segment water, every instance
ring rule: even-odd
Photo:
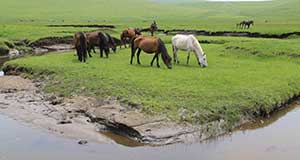
[[[225,135],[212,139],[200,144],[181,144],[159,147],[155,147],[143,146],[137,143],[113,134],[106,134],[106,136],[115,139],[118,144],[105,144],[89,143],[86,145],[81,145],[77,144],[78,140],[60,137],[34,128],[23,123],[18,122],[0,114],[0,160],[13,160],[26,159],[37,160],[41,159],[45,160],[62,159],[66,159],[79,160],[83,159],[88,160],[100,159],[111,160],[122,159],[127,160],[152,160],[156,159],[163,160],[180,160],[184,159],[195,160],[203,159],[216,160],[237,160],[270,159],[274,160],[289,159],[297,159],[300,155],[299,149],[300,147],[300,105],[296,103],[276,113],[270,119],[260,119],[253,123],[246,124],[229,135]],[[0,66],[5,60],[7,59],[0,59]]]
[[[0,115],[0,159],[7,159],[11,160],[24,159],[38,160],[39,159],[49,160],[58,159],[74,159],[72,160],[83,159],[90,160],[94,159],[117,160],[115,159],[133,160],[137,159],[150,160],[156,159],[163,160],[178,160],[187,159],[191,160],[208,159],[217,160],[221,159],[236,160],[242,159],[246,160],[261,159],[270,159],[274,160],[285,159],[297,159],[300,155],[299,151],[300,145],[300,114],[300,105],[294,104],[287,108],[277,113],[269,119],[258,120],[257,123],[246,124],[241,130],[234,131],[232,135],[226,135],[213,139],[201,144],[193,144],[189,145],[183,144],[179,144],[161,147],[152,147],[144,146],[131,148],[115,144],[103,144],[89,143],[86,145],[78,145],[76,140],[68,139],[49,134],[17,122],[9,118]]]

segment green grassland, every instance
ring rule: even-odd
[[[142,65],[129,65],[130,49],[119,50],[117,54],[112,54],[109,59],[100,59],[96,55],[88,60],[86,64],[78,62],[73,52],[21,58],[6,63],[6,65],[14,65],[20,67],[26,67],[34,75],[42,75],[51,73],[51,80],[47,82],[46,91],[60,93],[66,96],[75,95],[84,95],[102,98],[117,97],[124,101],[141,105],[145,113],[154,114],[159,113],[175,120],[183,120],[196,123],[204,123],[222,119],[232,124],[238,121],[244,116],[260,115],[262,111],[269,113],[276,106],[282,104],[300,92],[299,47],[300,38],[294,35],[287,39],[273,39],[230,37],[215,37],[197,36],[200,41],[213,42],[209,44],[202,44],[207,55],[209,67],[200,69],[193,57],[190,65],[185,65],[186,53],[180,52],[179,56],[181,64],[173,66],[172,70],[167,69],[162,63],[160,69],[148,66],[152,57],[142,53],[141,58]],[[128,0],[121,1],[113,0],[63,0],[45,0],[41,3],[37,0],[20,1],[16,0],[0,2],[0,14],[3,15],[0,20],[0,45],[18,39],[27,39],[34,41],[42,37],[72,35],[78,31],[94,30],[97,28],[46,27],[50,24],[114,24],[117,28],[106,31],[119,38],[120,31],[125,27],[138,27],[145,28],[155,19],[161,29],[195,29],[213,31],[242,31],[234,27],[236,23],[245,19],[253,19],[256,25],[248,31],[277,34],[300,31],[300,10],[296,7],[300,4],[298,0],[274,0],[270,2],[248,2],[238,3],[206,2],[202,0],[188,0],[188,2],[172,1]],[[164,40],[171,55],[171,36],[157,35]],[[183,108],[187,111],[182,115]]]
[[[145,0],[125,0],[121,1],[117,0],[84,0],[66,0],[62,1],[58,0],[28,0],[24,1],[14,0],[0,2],[0,15],[2,15],[0,21],[0,37],[10,39],[17,39],[26,38],[31,40],[52,35],[71,35],[74,31],[85,30],[90,30],[86,28],[77,29],[71,28],[49,28],[44,25],[51,24],[112,24],[117,26],[116,32],[118,32],[125,27],[147,27],[154,19],[158,21],[159,28],[168,29],[201,29],[211,31],[233,31],[237,30],[235,24],[246,19],[253,19],[256,25],[248,31],[252,32],[273,33],[283,33],[296,31],[300,31],[300,10],[296,7],[300,3],[296,0],[274,0],[270,2],[230,2],[226,3],[222,2],[206,2],[203,0],[193,0],[186,2],[170,1],[163,3],[158,3],[157,1]]]
[[[43,56],[23,58],[11,61],[6,64],[22,66],[27,68],[37,75],[41,73],[53,73],[53,82],[56,84],[49,83],[46,88],[47,91],[52,92],[62,93],[67,96],[72,95],[84,95],[102,98],[114,96],[132,103],[141,104],[145,113],[159,113],[168,116],[173,119],[182,120],[198,123],[203,123],[215,120],[225,119],[231,124],[237,121],[243,116],[257,114],[262,110],[269,112],[273,110],[275,105],[282,104],[287,100],[300,93],[300,80],[299,59],[283,54],[279,56],[275,53],[282,52],[292,53],[294,44],[299,43],[299,39],[282,40],[270,39],[262,41],[262,39],[246,38],[234,38],[218,37],[213,40],[228,40],[228,42],[221,44],[204,44],[203,47],[208,56],[209,68],[200,68],[193,57],[191,65],[184,64],[186,57],[185,52],[180,52],[179,57],[182,64],[174,65],[172,70],[167,69],[162,63],[162,68],[150,67],[149,64],[152,56],[144,54],[141,55],[142,66],[135,64],[129,65],[130,49],[122,49],[116,54],[111,55],[109,59],[99,59],[97,55],[89,59],[86,64],[78,62],[73,52],[61,54],[52,54]],[[182,108],[187,109],[183,119],[179,112]],[[265,49],[270,45],[276,44],[275,50]],[[247,46],[247,49],[237,49],[231,46],[241,46]],[[249,51],[260,51],[254,55]],[[171,47],[168,43],[168,50],[171,51]],[[163,37],[167,40],[171,37]]]

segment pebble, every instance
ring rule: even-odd
[[[77,142],[79,143],[77,144],[84,145],[88,143],[88,141],[86,140],[81,140]]]

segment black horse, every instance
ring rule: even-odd
[[[86,62],[87,56],[87,40],[85,34],[82,32],[77,32],[76,34],[75,32],[74,38],[74,42],[78,58],[79,61],[82,62]]]
[[[105,52],[107,59],[109,56],[110,51],[109,50],[111,47],[114,53],[116,52],[116,45],[114,39],[108,34],[103,32],[99,32],[98,35],[99,39],[99,43],[98,43],[100,51],[100,58],[104,57],[103,56],[103,52]]]
[[[252,26],[251,25],[253,26],[254,25],[254,21],[252,20],[246,20],[248,21],[243,21],[239,23],[235,26],[237,26],[237,28],[244,29],[248,29]]]

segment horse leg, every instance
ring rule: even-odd
[[[100,47],[100,58],[104,57],[103,56],[103,49],[104,48]]]
[[[91,49],[88,47],[87,51],[89,55],[90,59],[92,57],[91,53]],[[94,51],[94,53],[95,53],[95,52]]]
[[[140,57],[141,49],[139,49],[137,53],[137,63],[140,64],[141,64],[140,61]]]
[[[92,47],[94,53],[96,53],[95,48],[95,46]]]
[[[187,62],[188,65],[189,63],[190,55],[190,51],[188,51]]]
[[[174,63],[177,64],[175,63],[179,64],[178,55],[177,54],[178,50],[174,45],[173,47],[173,55]]]
[[[160,53],[156,53],[156,55],[157,67],[160,68],[159,62],[159,58],[158,54]]]
[[[137,48],[134,48],[132,45],[132,50],[131,57],[130,64],[132,64],[134,56],[135,56],[135,53]]]
[[[150,64],[152,68],[153,64],[154,60],[155,60],[158,55],[159,54],[155,54]]]

